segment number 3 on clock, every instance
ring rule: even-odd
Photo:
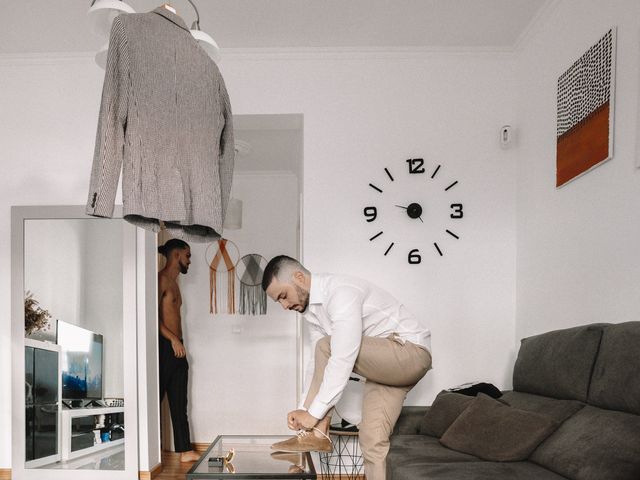
[[[454,219],[458,219],[463,218],[463,205],[461,204],[451,204],[450,207],[453,211],[450,216],[450,218]]]

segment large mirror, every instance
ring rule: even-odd
[[[46,469],[46,478],[137,478],[136,360],[135,355],[136,316],[135,295],[136,263],[136,229],[119,218],[101,219],[84,216],[80,207],[14,207],[12,211],[13,305],[13,424],[14,466],[24,466],[24,478],[42,478]]]

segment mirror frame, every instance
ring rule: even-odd
[[[24,226],[26,220],[50,219],[99,220],[85,215],[85,206],[11,206],[11,309],[12,397],[12,477],[18,479],[40,479],[44,471],[50,480],[83,479],[88,478],[110,480],[138,479],[138,451],[137,344],[137,244],[136,227],[123,220],[123,350],[125,410],[126,437],[125,444],[125,470],[80,470],[25,468],[25,394],[24,383],[25,365],[24,348],[25,344],[24,325]],[[113,219],[122,218],[122,206],[116,206]]]

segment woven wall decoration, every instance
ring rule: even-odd
[[[267,308],[267,297],[261,286],[264,270],[267,264],[266,259],[260,255],[255,253],[245,255],[239,260],[236,266],[236,273],[240,282],[239,311],[240,314],[254,315],[265,315]]]
[[[235,289],[235,267],[239,254],[238,248],[232,241],[225,239],[221,239],[208,246],[205,254],[205,258],[209,266],[210,290],[210,313],[214,314],[223,313],[236,314]]]
[[[588,49],[577,61],[558,78],[557,91],[557,144],[556,167],[556,188],[561,186],[594,168],[613,156],[613,135],[615,68],[615,29],[611,29],[595,44]]]

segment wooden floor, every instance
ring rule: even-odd
[[[153,478],[156,480],[185,480],[186,474],[193,464],[189,463],[182,464],[179,460],[179,454],[172,452],[162,452],[162,459],[163,469],[161,473]],[[365,476],[359,476],[359,480],[364,480]],[[322,475],[318,475],[318,479],[322,479]]]
[[[179,459],[180,455],[179,453],[169,452],[162,451],[162,460],[163,468],[161,473],[153,478],[156,480],[185,480],[186,474],[193,464],[191,463],[181,463]]]

